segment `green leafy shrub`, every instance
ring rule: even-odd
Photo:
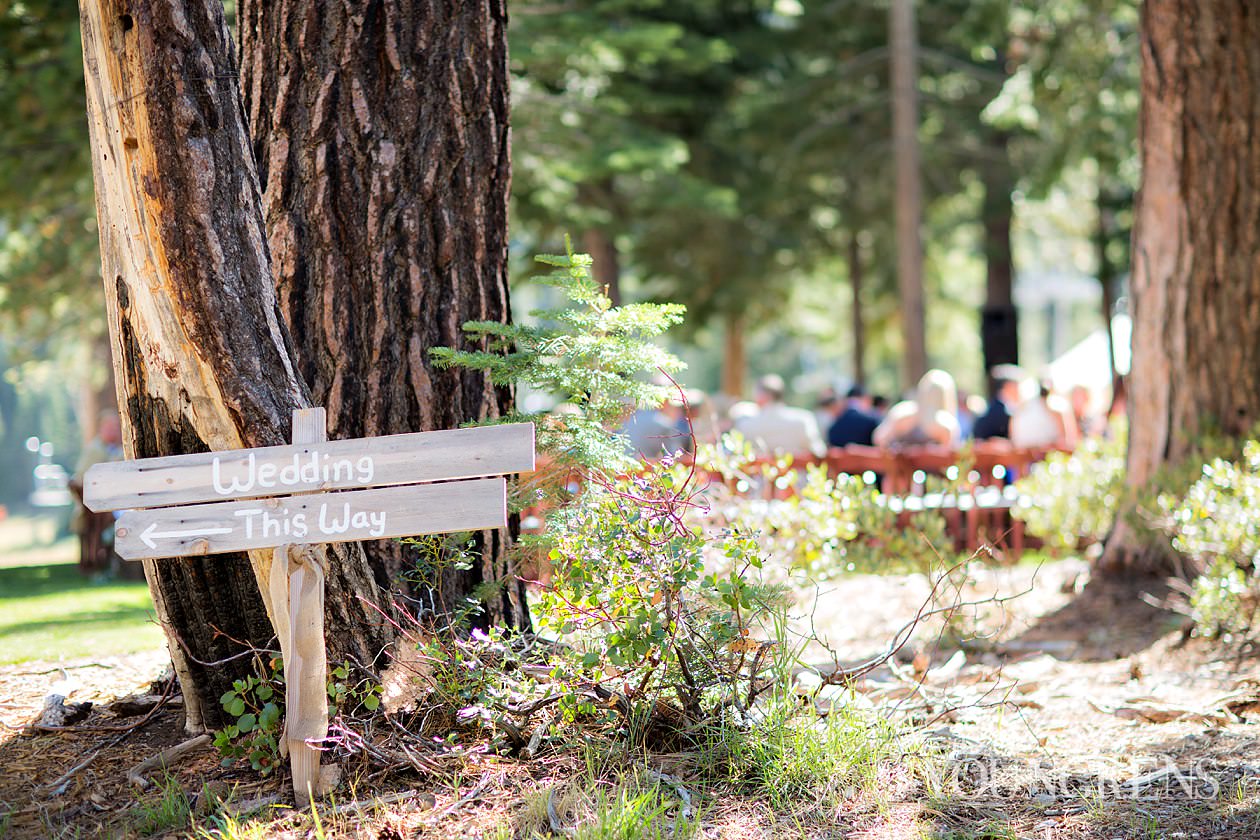
[[[552,584],[540,594],[540,624],[560,634],[572,648],[581,670],[615,677],[630,702],[655,703],[664,693],[674,694],[682,713],[698,715],[706,698],[720,705],[733,703],[730,692],[746,690],[747,667],[755,658],[746,654],[742,642],[765,612],[766,596],[745,573],[760,568],[763,562],[754,538],[731,529],[712,536],[681,518],[689,497],[666,465],[649,468],[645,474],[591,487],[557,519],[550,557],[554,568]],[[721,554],[730,569],[724,574],[706,571],[706,553]]]
[[[263,667],[261,660],[256,661],[256,673],[234,681],[232,688],[220,697],[222,709],[235,721],[214,734],[213,743],[223,758],[222,763],[225,767],[239,761],[247,761],[253,769],[266,777],[281,763],[280,740],[282,736],[285,693],[283,662],[279,656],[272,656]],[[382,686],[371,679],[352,680],[352,666],[347,662],[337,666],[330,671],[327,685],[330,713],[350,716],[360,713],[375,711],[381,704]]]
[[[1248,633],[1253,627],[1260,598],[1260,523],[1255,515],[1260,501],[1260,442],[1253,440],[1244,444],[1242,460],[1236,462],[1218,458],[1204,465],[1199,478],[1183,495],[1163,494],[1159,500],[1163,525],[1176,549],[1199,563],[1204,570],[1192,585],[1190,600],[1192,615],[1203,634],[1211,636],[1223,636]]]
[[[284,694],[283,666],[279,657],[273,657],[268,664],[269,672],[260,676],[250,675],[234,681],[233,687],[220,698],[221,707],[234,722],[215,732],[213,743],[223,757],[222,764],[227,767],[238,761],[247,761],[254,770],[265,776],[271,773],[280,762],[280,740],[282,729]]]
[[[1049,545],[1071,550],[1092,542],[1101,542],[1108,534],[1125,497],[1124,479],[1127,436],[1121,432],[1110,439],[1087,439],[1071,454],[1053,452],[1016,485],[1020,493],[1020,500],[1012,514],[1026,523],[1027,531]]]
[[[710,523],[756,536],[764,554],[774,561],[779,570],[801,573],[813,579],[824,579],[848,572],[930,571],[950,555],[944,517],[931,508],[911,513],[903,525],[901,521],[902,500],[891,501],[859,476],[829,477],[826,468],[819,464],[797,469],[788,455],[773,464],[761,465],[758,475],[750,475],[746,468],[754,459],[746,443],[736,435],[727,435],[720,446],[699,447],[696,462],[701,468],[735,482],[769,482],[780,488],[795,486],[797,491],[787,499],[767,501],[737,496],[727,499],[716,499],[706,518]]]
[[[614,432],[631,409],[657,407],[671,389],[647,381],[654,373],[678,371],[682,364],[652,341],[682,317],[683,307],[670,304],[635,304],[616,308],[590,276],[590,258],[574,252],[566,239],[566,254],[538,258],[554,270],[541,280],[560,288],[571,306],[532,313],[538,324],[466,324],[471,336],[488,341],[485,352],[434,351],[437,363],[482,369],[499,385],[526,384],[554,395],[561,405],[554,414],[511,417],[537,423],[539,447],[551,465],[541,480],[533,476],[522,499],[549,503],[544,532],[526,544],[550,565],[550,582],[541,584],[534,614],[541,628],[559,643],[544,648],[506,632],[452,638],[444,634],[417,633],[415,654],[440,701],[462,703],[461,719],[480,719],[514,736],[512,715],[556,704],[569,720],[595,715],[640,738],[652,730],[666,731],[729,706],[752,702],[765,681],[760,675],[779,654],[775,645],[749,638],[776,608],[776,591],[758,585],[759,549],[752,536],[730,528],[708,533],[688,515],[697,502],[688,469],[670,463],[640,464]],[[575,472],[580,476],[579,493],[552,492],[541,483],[566,485]],[[720,575],[706,567],[713,556],[725,561]]]

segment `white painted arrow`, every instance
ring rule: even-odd
[[[205,528],[193,530],[157,532],[158,523],[154,522],[141,533],[141,540],[151,549],[157,549],[156,539],[171,539],[232,533],[233,528]]]

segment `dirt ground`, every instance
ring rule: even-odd
[[[1089,579],[1088,565],[1077,559],[1038,565],[976,570],[965,592],[969,600],[1021,594],[1003,605],[987,604],[962,613],[962,628],[982,635],[959,646],[930,635],[912,641],[893,666],[873,673],[858,689],[882,707],[901,705],[948,751],[936,792],[925,790],[920,820],[939,836],[1067,838],[1260,838],[1260,744],[1257,740],[1260,674],[1256,661],[1187,634],[1188,624],[1179,613],[1147,603],[1169,604],[1170,595],[1160,580],[1114,583]],[[844,579],[820,603],[845,604],[845,610],[816,621],[837,648],[858,660],[888,638],[929,591],[923,578]]]
[[[936,759],[911,780],[892,764],[884,799],[809,825],[749,800],[712,801],[701,823],[703,837],[1016,838],[1043,840],[1066,838],[1260,838],[1259,670],[1255,661],[1186,635],[1179,614],[1150,604],[1169,596],[1158,580],[1113,585],[1088,579],[1088,566],[1077,559],[974,571],[965,591],[970,599],[1021,594],[1009,602],[985,604],[956,617],[964,642],[940,634],[939,624],[925,625],[893,662],[867,675],[847,697],[917,726],[919,744],[930,744]],[[0,837],[138,836],[135,805],[154,794],[137,794],[126,780],[127,768],[184,739],[177,703],[170,703],[145,720],[98,710],[112,698],[146,691],[165,666],[163,654],[156,652],[119,659],[55,664],[28,663],[0,668]],[[435,779],[411,792],[396,785],[373,790],[402,797],[382,813],[349,812],[346,837],[481,837],[497,829],[508,812],[528,808],[529,791],[563,782],[575,768],[559,758],[523,763],[483,756],[455,778]],[[846,661],[860,661],[881,650],[928,595],[924,578],[857,576],[823,587],[812,623]],[[234,787],[236,800],[278,793],[283,781],[223,767],[208,747],[182,762],[171,772],[198,807],[203,786]],[[99,707],[83,723],[60,732],[22,733],[22,727],[37,716],[47,694],[56,687],[74,701],[93,700]],[[280,821],[265,836],[308,836],[309,825]]]

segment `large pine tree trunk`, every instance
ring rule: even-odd
[[[310,404],[307,392],[296,372],[272,286],[257,183],[242,112],[231,40],[217,0],[82,0],[81,14],[88,109],[107,309],[127,456],[133,458],[282,443],[287,439],[292,409]],[[214,662],[240,652],[240,642],[268,649],[273,633],[262,591],[270,559],[270,552],[146,562],[145,569],[185,696],[190,731],[222,721],[218,698],[249,666],[248,659],[220,666]],[[340,551],[328,575],[329,654],[371,660],[388,639],[388,630],[359,597],[375,595],[363,555]]]
[[[1161,465],[1185,458],[1197,436],[1213,424],[1229,435],[1244,435],[1260,417],[1260,147],[1260,10],[1239,0],[1148,0],[1143,7],[1141,147],[1143,179],[1136,210],[1132,283],[1133,347],[1129,394],[1128,485],[1142,489]],[[1146,563],[1138,542],[1127,527],[1119,525],[1108,544],[1104,568],[1132,570]]]
[[[368,6],[300,0],[284,3],[242,0],[240,7],[242,81],[264,197],[264,210],[281,309],[292,333],[300,371],[317,402],[327,407],[333,438],[378,435],[455,427],[470,421],[500,416],[511,407],[512,395],[477,372],[435,370],[427,354],[433,346],[470,347],[460,327],[468,320],[508,321],[507,202],[510,181],[506,9],[503,0],[445,3],[411,0]],[[486,601],[488,621],[528,626],[524,591],[507,566],[507,533],[488,532],[480,536],[482,562],[467,571],[444,573],[436,593],[414,591],[442,613],[456,609],[488,582],[499,587]],[[406,588],[403,575],[415,562],[396,541],[364,544],[379,584]]]

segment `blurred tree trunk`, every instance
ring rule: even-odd
[[[1013,211],[1012,196],[1015,186],[1014,172],[1009,160],[1008,137],[1000,132],[994,134],[990,148],[995,158],[981,167],[981,177],[984,188],[982,211],[986,265],[986,296],[981,315],[981,339],[985,377],[989,387],[989,398],[995,397],[990,371],[998,364],[1017,364],[1019,360],[1018,319],[1013,297],[1014,273],[1011,240],[1011,230]]]
[[[892,0],[890,8],[890,38],[892,86],[893,138],[896,178],[896,207],[897,261],[903,337],[903,388],[913,387],[927,370],[922,242],[920,229],[922,216],[922,188],[918,139],[918,100],[917,41],[914,0]]]
[[[80,433],[83,443],[87,444],[97,436],[102,413],[117,410],[117,393],[114,378],[109,334],[107,330],[91,338],[89,345],[88,369],[80,385],[79,410]]]
[[[356,437],[441,429],[502,415],[512,408],[512,394],[478,371],[434,369],[427,350],[440,345],[474,350],[461,328],[469,320],[506,321],[510,318],[507,276],[507,201],[510,182],[506,10],[503,0],[445,4],[408,0],[367,7],[300,0],[288,4],[245,0],[239,3],[242,75],[281,310],[293,336],[300,371],[317,403],[327,407],[332,437]],[[410,592],[441,613],[455,611],[474,593],[486,598],[487,621],[528,627],[523,586],[508,570],[506,531],[480,534],[482,562],[469,570],[444,572],[435,591]],[[381,586],[403,587],[415,561],[396,540],[363,544]]]
[[[607,290],[607,294],[614,306],[622,306],[622,297],[620,287],[620,264],[614,239],[609,232],[601,228],[589,228],[583,236],[584,247],[593,259],[592,273],[596,282]]]
[[[859,241],[859,234],[855,231],[850,235],[847,252],[848,272],[851,289],[851,298],[853,345],[853,379],[855,384],[864,386],[866,381],[865,356],[866,331],[865,326],[865,315],[862,298],[864,271]]]
[[[272,285],[255,171],[243,119],[230,36],[218,0],[82,0],[81,15],[87,97],[106,301],[127,456],[132,458],[275,444],[287,441],[292,410],[309,404],[307,390],[297,376]],[[250,666],[247,659],[225,667],[214,662],[240,652],[242,644],[269,649],[273,633],[263,595],[271,551],[145,562],[145,569],[183,691],[190,731],[223,723],[218,698]],[[390,636],[389,629],[363,600],[376,594],[361,552],[341,551],[329,565],[327,626],[330,656],[372,660]]]
[[[730,313],[725,316],[724,350],[720,386],[722,394],[741,400],[745,393],[745,385],[747,377],[747,366],[745,336],[745,318],[742,314]]]
[[[1107,340],[1113,390],[1120,377],[1117,365],[1114,338],[1111,327],[1115,312],[1117,290],[1116,285],[1120,275],[1119,266],[1127,265],[1129,258],[1128,249],[1130,233],[1120,222],[1120,212],[1132,206],[1133,200],[1132,190],[1117,181],[1113,175],[1104,175],[1100,180],[1096,202],[1098,217],[1095,246],[1097,251],[1098,277],[1101,295],[1100,302]],[[1123,255],[1118,260],[1113,254],[1113,249]]]
[[[1215,426],[1227,435],[1245,435],[1260,418],[1260,161],[1260,18],[1253,6],[1233,0],[1148,0],[1142,11],[1142,107],[1140,125],[1142,184],[1136,207],[1132,284],[1133,342],[1129,394],[1128,488],[1144,490],[1160,466],[1182,460],[1205,429]],[[1107,571],[1157,571],[1162,558],[1150,554],[1131,527],[1121,521],[1108,541],[1101,565]]]
[[[1100,190],[1097,208],[1099,217],[1096,242],[1101,311],[1107,346],[1111,381],[1114,393],[1115,385],[1119,378],[1116,356],[1116,350],[1112,326],[1115,304],[1115,284],[1116,268],[1109,255],[1109,247],[1111,240],[1110,212]]]

